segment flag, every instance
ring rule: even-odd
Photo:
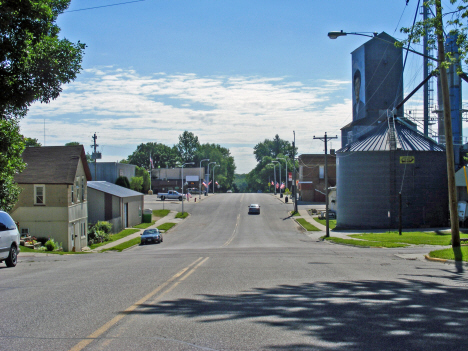
[[[271,184],[273,187],[275,185],[273,181],[272,180]]]
[[[150,154],[150,162],[151,168],[154,168],[153,161],[152,157],[151,156]]]
[[[279,186],[279,183],[276,183],[276,187],[278,190]]]
[[[212,182],[213,181],[209,181],[208,185],[210,185]]]
[[[190,191],[189,193],[188,190],[186,195],[188,199],[192,197],[192,194],[191,196]]]
[[[283,189],[285,188],[285,184],[283,183],[282,183],[280,188]]]
[[[202,184],[206,189],[207,185],[203,180]]]
[[[216,180],[215,184],[219,186],[218,182]]]

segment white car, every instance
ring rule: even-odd
[[[15,267],[17,263],[17,256],[19,252],[20,236],[19,232],[15,223],[8,213],[0,210],[0,262],[5,261],[7,267]]]

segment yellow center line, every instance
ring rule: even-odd
[[[192,267],[198,263],[199,263],[196,267],[189,272],[190,274],[203,263],[209,258],[206,258],[201,263],[198,262],[204,258],[202,256],[177,273],[172,277],[161,285],[129,307],[125,311],[121,312],[116,316],[87,337],[72,348],[68,351],[79,351],[83,349],[93,341],[107,331],[118,322],[122,319],[130,312],[134,310],[139,306],[155,295],[176,279],[180,277]],[[173,288],[170,288],[171,291]]]
[[[240,218],[240,214],[238,214],[235,227],[233,232],[231,236],[227,242],[222,245],[222,247],[227,247],[233,240],[237,232],[237,229],[239,224]]]

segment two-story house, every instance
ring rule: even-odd
[[[14,220],[19,223],[19,229],[22,234],[27,234],[37,237],[49,237],[62,244],[64,251],[79,251],[87,245],[87,228],[88,224],[87,201],[87,181],[91,180],[91,175],[86,158],[85,151],[83,145],[72,146],[27,147],[23,153],[23,160],[27,165],[24,171],[16,176],[15,180],[22,189],[19,199],[11,214]]]

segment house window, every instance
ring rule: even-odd
[[[74,203],[75,199],[74,201],[74,186],[72,183],[71,188],[71,203]]]
[[[34,188],[34,204],[37,205],[45,205],[45,186],[43,185],[35,185]]]
[[[85,237],[86,236],[86,232],[85,228],[86,230],[85,222],[82,222],[81,225],[81,238]]]
[[[76,178],[75,182],[76,190],[76,197],[78,203],[80,200],[80,188],[79,179],[81,178],[77,177]]]
[[[324,179],[324,167],[325,166],[321,165],[319,167],[319,179]]]
[[[85,183],[84,176],[82,176],[81,185],[81,196],[82,194],[81,198],[84,203],[85,199]]]

